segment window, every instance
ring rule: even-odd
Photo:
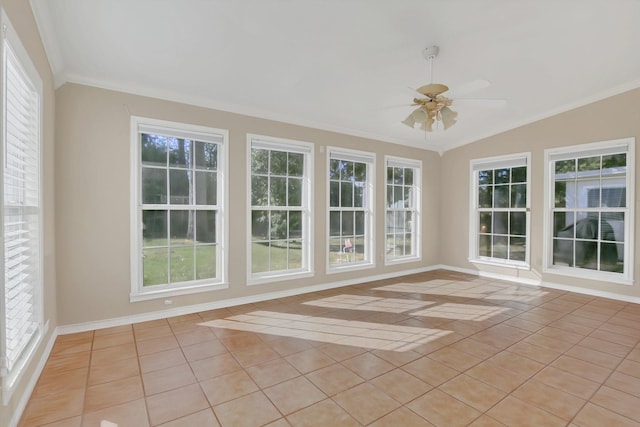
[[[43,289],[41,248],[42,244],[41,167],[41,112],[42,84],[40,78],[3,12],[1,25],[5,28],[2,44],[2,65],[3,127],[2,138],[3,150],[2,199],[3,213],[2,217],[3,253],[2,261],[4,269],[1,305],[2,321],[1,363],[3,399],[6,405],[13,390],[13,386],[43,335],[42,293]]]
[[[633,227],[634,139],[625,139],[545,151],[548,182],[546,190],[546,200],[549,214],[546,230],[547,239],[546,270],[555,273],[623,282],[632,280]]]
[[[386,258],[387,262],[419,259],[420,226],[421,222],[420,214],[421,202],[421,162],[413,160],[391,157],[386,157],[387,174],[386,197]]]
[[[248,140],[249,145],[250,197],[250,232],[251,238],[248,265],[252,283],[297,277],[311,272],[310,217],[311,202],[312,144],[280,139],[249,135]]]
[[[373,266],[373,243],[372,236],[373,214],[373,194],[372,187],[374,180],[373,175],[375,158],[373,154],[330,148],[329,153],[329,260],[329,271],[358,266]]]
[[[135,234],[132,267],[132,301],[216,289],[225,286],[225,198],[224,185],[226,157],[225,152],[227,137],[226,131],[190,125],[133,117],[132,122],[133,158],[132,165],[134,208],[132,229]]]
[[[470,260],[474,262],[483,262],[507,266],[529,268],[529,162],[530,155],[526,153],[471,161],[471,217]]]

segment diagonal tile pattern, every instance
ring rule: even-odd
[[[68,335],[59,336],[20,422],[20,427],[157,426],[405,426],[561,426],[584,427],[611,425],[640,427],[640,305],[542,288],[528,287],[441,270],[415,275],[216,310]]]

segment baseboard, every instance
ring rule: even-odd
[[[17,427],[32,394],[48,359],[58,335],[57,327],[51,335],[36,366],[35,370],[17,403],[16,408],[12,417],[9,422],[9,427]],[[44,334],[48,333],[49,322],[46,322]]]
[[[519,284],[532,286],[545,287],[552,289],[560,290],[592,296],[601,297],[626,302],[640,304],[640,297],[629,296],[612,292],[603,291],[545,281],[541,279],[530,279],[520,278],[512,276],[493,273],[484,272],[476,270],[444,265],[438,265],[436,268],[483,277],[499,280],[513,282]]]
[[[61,335],[124,325],[188,314],[222,308],[288,297],[303,294],[359,284],[367,282],[387,279],[431,271],[441,268],[439,265],[376,275],[347,280],[332,282],[287,290],[271,292],[244,297],[235,298],[192,305],[145,313],[108,319],[61,326],[57,328],[58,334]]]

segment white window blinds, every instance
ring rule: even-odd
[[[3,224],[4,300],[2,305],[3,317],[3,375],[10,388],[40,334],[41,326],[39,295],[41,288],[41,262],[40,258],[41,236],[40,177],[40,91],[12,48],[12,44],[5,39],[3,43],[3,170],[2,196],[3,210]]]

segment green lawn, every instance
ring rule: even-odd
[[[212,278],[216,276],[216,246],[210,244],[193,246],[193,242],[189,240],[171,239],[171,249],[164,247],[148,247],[166,243],[166,239],[144,239],[143,278],[144,286],[172,283]],[[170,273],[166,266],[170,265]]]

